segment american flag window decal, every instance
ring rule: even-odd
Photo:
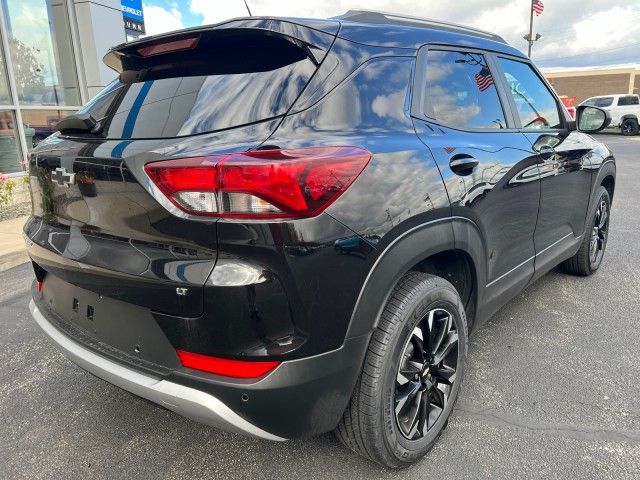
[[[475,75],[475,79],[478,89],[482,92],[486,91],[491,85],[494,85],[494,81],[490,71],[487,66],[482,66],[481,70]]]
[[[503,109],[496,88],[497,82],[492,73],[485,57],[482,53],[471,51],[439,50],[435,48],[428,50],[426,55],[425,86],[421,100],[425,116],[450,127],[466,129],[487,128],[505,128],[506,122]]]

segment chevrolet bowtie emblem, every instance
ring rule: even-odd
[[[68,173],[64,167],[62,168],[57,168],[52,172],[51,176],[51,180],[59,186],[67,188],[75,183],[75,173]]]

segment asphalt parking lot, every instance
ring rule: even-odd
[[[28,313],[28,292],[32,274],[27,264],[0,274],[0,478],[350,478],[640,478],[640,136],[629,139],[616,135],[599,135],[610,145],[618,160],[618,176],[607,255],[599,273],[591,278],[573,278],[553,271],[517,297],[472,336],[467,374],[457,407],[439,443],[422,462],[406,470],[391,473],[346,451],[331,435],[311,439],[272,443],[221,432],[195,423],[143,401],[88,374],[69,362],[41,332]]]

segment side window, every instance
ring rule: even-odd
[[[499,129],[507,127],[504,114],[492,76],[485,59],[482,54],[439,50],[429,50],[426,55],[425,83],[422,98],[421,113],[451,127],[463,129],[492,128]]]
[[[613,101],[613,97],[601,97],[595,99],[595,103],[594,106],[599,107],[609,107],[612,105]]]
[[[504,73],[517,108],[517,112],[523,129],[554,129],[561,128],[562,124],[557,102],[554,96],[529,64],[503,58],[497,58]]]
[[[622,106],[637,105],[639,104],[639,100],[637,96],[623,96],[618,99],[618,106]]]
[[[594,97],[596,98],[591,98],[583,102],[582,105],[601,107],[608,107],[612,105],[613,101],[613,97]]]

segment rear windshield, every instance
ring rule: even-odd
[[[316,64],[308,57],[303,49],[285,38],[271,35],[245,33],[225,36],[213,45],[202,45],[195,51],[181,53],[177,62],[175,53],[168,64],[162,64],[162,55],[158,56],[153,66],[136,72],[128,71],[107,87],[84,107],[82,112],[88,112],[97,120],[101,120],[106,138],[117,139],[166,138],[210,132],[258,122],[285,114],[306,85],[316,69]],[[136,78],[129,83],[126,78]]]

